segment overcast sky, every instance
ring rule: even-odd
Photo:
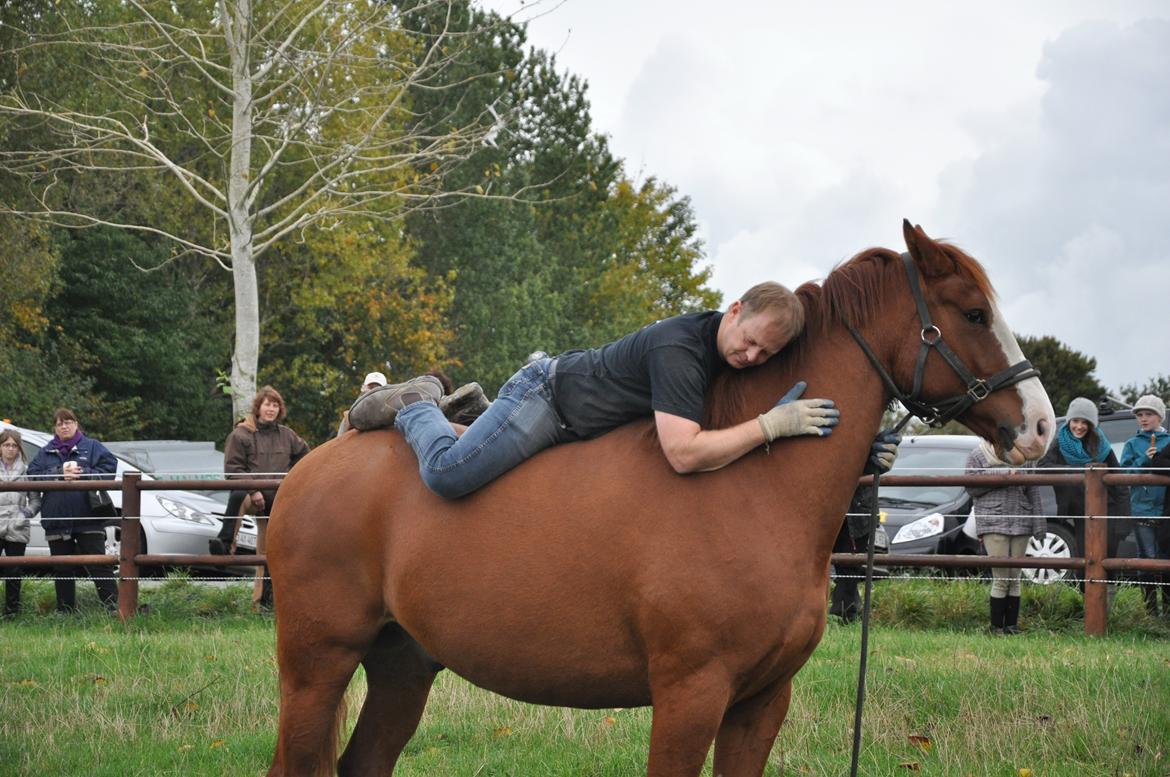
[[[484,6],[529,22],[530,44],[556,53],[559,66],[587,80],[594,125],[637,181],[653,175],[674,186],[693,203],[716,286],[729,302],[755,282],[771,278],[791,286],[826,275],[836,263],[874,244],[901,249],[901,220],[908,217],[934,237],[951,239],[985,264],[999,293],[1004,315],[1018,334],[1049,335],[1098,360],[1097,376],[1109,389],[1170,373],[1170,2],[1149,0],[984,2],[833,0],[821,3],[763,0],[715,4],[693,0],[567,0],[561,4],[486,0]]]

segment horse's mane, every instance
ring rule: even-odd
[[[899,253],[885,248],[871,248],[861,252],[834,268],[822,283],[806,282],[794,291],[805,309],[805,327],[799,336],[760,370],[775,366],[781,362],[800,359],[809,346],[837,324],[858,328],[869,322],[882,299],[881,289],[894,271],[902,284],[906,283]],[[738,370],[727,368],[717,376],[707,394],[703,428],[723,428],[742,420],[744,415],[744,385],[756,370]],[[937,246],[949,261],[949,267],[920,268],[927,278],[956,274],[975,284],[989,299],[995,299],[994,291],[984,269],[976,260],[954,245],[935,241]]]

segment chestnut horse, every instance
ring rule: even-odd
[[[998,376],[1023,359],[981,267],[969,256],[905,223],[908,255],[872,248],[833,271],[820,286],[807,283],[797,291],[807,311],[806,332],[790,349],[759,367],[720,374],[707,394],[707,426],[727,426],[764,412],[799,379],[808,381],[808,395],[835,399],[842,420],[831,436],[782,439],[716,472],[679,476],[660,451],[651,419],[628,424],[597,439],[552,447],[468,497],[446,502],[423,486],[413,452],[396,431],[352,432],[315,450],[294,468],[281,487],[267,538],[275,595],[280,702],[278,742],[270,775],[390,775],[423,712],[434,677],[444,667],[486,689],[529,703],[590,708],[653,706],[647,773],[650,777],[695,777],[715,742],[714,775],[760,777],[788,707],[793,678],[823,636],[831,548],[894,387],[918,386],[918,397],[927,402],[972,390],[948,362],[933,352],[919,365],[920,343],[941,336],[973,376]],[[1017,374],[1013,384],[991,393],[974,389],[959,419],[1016,461],[1039,458],[1046,450],[1053,427],[1053,409],[1038,379]],[[365,667],[368,693],[341,760],[336,760],[343,695],[359,663]],[[934,326],[920,321],[907,273],[920,288]]]

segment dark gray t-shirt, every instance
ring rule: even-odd
[[[634,419],[652,415],[656,410],[701,423],[706,389],[724,363],[717,350],[716,335],[723,314],[719,310],[681,315],[653,323],[636,332],[596,349],[567,351],[558,357],[553,384],[553,392],[558,412],[575,433],[583,438],[596,437]]]

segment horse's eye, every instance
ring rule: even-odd
[[[982,325],[987,325],[988,321],[985,311],[981,309],[971,309],[964,314],[967,320],[975,324]]]

